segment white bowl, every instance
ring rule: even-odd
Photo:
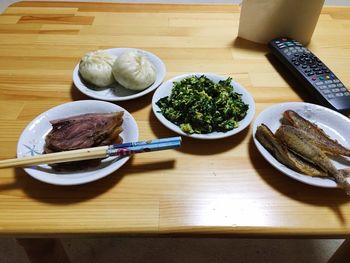
[[[209,73],[190,73],[175,77],[163,83],[155,92],[152,99],[152,108],[155,115],[161,123],[171,130],[181,135],[182,135],[198,139],[218,139],[228,137],[238,133],[244,129],[249,125],[253,118],[255,113],[255,103],[253,98],[247,90],[243,86],[236,82],[232,80],[231,84],[233,87],[235,92],[242,94],[242,98],[243,102],[249,105],[248,111],[245,117],[239,123],[238,127],[226,132],[215,132],[204,134],[188,134],[182,131],[180,127],[166,119],[160,111],[160,108],[156,104],[158,100],[162,98],[170,95],[173,87],[173,82],[177,82],[182,80],[191,76],[200,76],[204,75],[211,80],[216,83],[222,80],[226,80],[228,77],[220,76],[215,74]]]
[[[74,84],[81,92],[90,97],[97,99],[108,101],[122,101],[134,99],[145,95],[151,92],[157,88],[163,81],[166,73],[166,69],[164,64],[161,59],[152,53],[144,50],[129,48],[115,48],[103,50],[112,55],[118,56],[119,55],[126,51],[136,50],[141,51],[146,58],[155,66],[156,72],[156,80],[152,85],[145,89],[140,91],[136,91],[127,89],[116,83],[107,88],[97,89],[85,82],[81,77],[79,73],[79,64],[76,65],[73,71],[73,80]]]
[[[124,111],[123,122],[122,127],[124,131],[120,134],[124,142],[138,141],[138,127],[135,120],[130,113],[121,107],[111,103],[107,102],[92,100],[83,100],[63,104],[55,107],[41,114],[32,121],[28,125],[21,134],[17,147],[17,156],[21,157],[33,155],[42,154],[45,143],[45,138],[52,128],[50,121],[76,115],[88,113],[104,113],[120,111]],[[76,185],[91,182],[101,178],[115,171],[128,161],[129,157],[117,158],[119,157],[110,157],[101,161],[99,167],[71,172],[57,172],[48,165],[39,165],[24,169],[28,174],[37,179],[44,182],[57,185]]]

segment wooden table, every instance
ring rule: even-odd
[[[250,127],[233,137],[215,141],[206,141],[184,138],[181,149],[137,155],[119,170],[101,180],[86,185],[62,187],[42,183],[29,176],[21,169],[1,169],[0,174],[0,235],[18,237],[116,235],[128,234],[151,235],[176,234],[206,234],[255,237],[268,236],[347,237],[350,233],[350,199],[340,190],[319,188],[300,183],[280,173],[264,160],[254,145]],[[264,109],[277,103],[295,101],[312,101],[275,59],[268,56],[266,46],[251,43],[237,38],[240,7],[233,5],[181,5],[38,2],[20,2],[9,7],[0,17],[0,159],[15,158],[17,141],[23,129],[33,118],[54,106],[71,101],[90,99],[77,90],[72,83],[72,70],[85,53],[92,50],[119,47],[135,47],[153,52],[163,60],[167,68],[166,79],[188,72],[211,72],[232,77],[247,88],[255,98],[257,107],[256,116]],[[317,54],[338,76],[346,85],[350,87],[350,7],[324,7],[309,48]],[[150,105],[152,94],[134,100],[118,103],[132,113],[140,127],[140,139],[175,136],[154,117]]]

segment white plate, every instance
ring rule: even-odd
[[[255,137],[255,133],[258,126],[263,123],[269,127],[272,132],[275,132],[281,124],[280,120],[281,120],[283,112],[287,110],[293,110],[306,119],[314,123],[326,132],[331,138],[335,139],[344,146],[349,148],[350,144],[350,120],[341,114],[327,108],[314,104],[299,102],[291,102],[289,103],[284,103],[275,105],[268,108],[261,112],[254,122],[253,129],[253,137],[255,144],[259,151],[268,162],[280,171],[290,177],[307,184],[320,187],[332,188],[336,188],[337,184],[331,179],[314,177],[308,176],[298,173],[282,164],[278,161],[259,143]],[[349,168],[350,162],[350,158],[346,158],[345,161],[336,160],[332,160],[333,164],[339,169],[344,168]]]
[[[182,131],[179,126],[176,125],[165,118],[160,111],[159,107],[156,104],[158,100],[162,98],[170,95],[173,87],[173,82],[178,82],[185,78],[192,76],[199,76],[204,75],[211,80],[216,83],[222,80],[226,80],[227,77],[217,75],[209,73],[191,73],[187,74],[181,75],[167,81],[160,86],[156,91],[153,96],[152,101],[152,108],[155,115],[161,123],[171,130],[181,135],[199,139],[218,139],[228,137],[238,133],[244,129],[249,125],[253,118],[255,113],[255,103],[253,98],[250,94],[245,88],[235,81],[231,81],[231,85],[234,87],[234,91],[242,95],[242,99],[249,107],[247,114],[244,119],[239,122],[239,127],[226,132],[214,132],[206,134],[188,134]]]
[[[164,64],[161,59],[152,53],[143,50],[137,49],[142,52],[145,57],[155,66],[156,72],[156,79],[154,83],[149,87],[141,91],[137,91],[129,90],[123,87],[117,83],[110,87],[99,90],[95,89],[91,86],[89,87],[87,83],[82,80],[79,73],[79,64],[76,65],[73,72],[73,80],[74,84],[81,92],[90,97],[97,99],[109,101],[122,101],[134,99],[140,97],[149,93],[156,89],[160,85],[164,79],[166,73],[166,69]],[[128,50],[137,50],[132,48],[115,48],[111,49],[106,49],[105,51],[110,54],[117,56]]]
[[[17,147],[17,156],[21,157],[39,154],[43,152],[46,136],[52,128],[50,121],[76,115],[88,113],[105,113],[119,111],[124,111],[121,137],[123,138],[123,142],[138,141],[138,127],[135,120],[130,113],[121,107],[111,103],[107,102],[91,100],[79,101],[66,103],[53,108],[43,113],[37,117],[25,128],[20,137]],[[118,158],[116,157],[110,157],[103,160],[98,167],[89,169],[71,172],[57,172],[47,165],[39,165],[24,169],[28,174],[37,179],[44,182],[57,185],[74,185],[86,183],[99,179],[115,171],[128,161],[129,157]]]

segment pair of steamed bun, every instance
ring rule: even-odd
[[[136,50],[126,51],[117,57],[102,50],[99,50],[86,53],[79,63],[79,72],[84,80],[96,86],[101,88],[109,86],[116,81],[124,87],[131,90],[142,90],[148,87],[154,83],[156,79],[156,73],[155,66],[143,55],[141,51]]]

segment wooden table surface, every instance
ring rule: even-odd
[[[119,170],[100,180],[85,185],[60,187],[40,182],[27,175],[22,169],[0,169],[0,235],[25,236],[42,236],[132,234],[224,234],[250,236],[270,235],[274,236],[295,235],[318,236],[345,236],[350,234],[350,199],[341,190],[319,188],[300,183],[275,170],[259,153],[253,143],[250,127],[234,137],[213,141],[206,141],[183,138],[182,149],[136,155]],[[34,117],[51,108],[66,102],[89,99],[75,88],[72,82],[72,70],[85,53],[92,50],[119,47],[131,47],[145,49],[159,56],[167,66],[166,80],[187,72],[210,72],[232,77],[247,88],[255,98],[257,108],[255,117],[264,109],[277,103],[296,101],[312,101],[289,74],[281,68],[276,59],[266,56],[268,49],[263,45],[254,44],[237,38],[239,18],[239,7],[234,5],[181,5],[39,2],[20,2],[9,7],[0,17],[0,159],[15,158],[17,141],[23,129]],[[349,88],[350,85],[350,7],[324,7],[311,42],[308,47],[322,59]],[[155,119],[150,106],[152,93],[135,100],[117,103],[132,113],[139,126],[141,140],[176,135]]]

